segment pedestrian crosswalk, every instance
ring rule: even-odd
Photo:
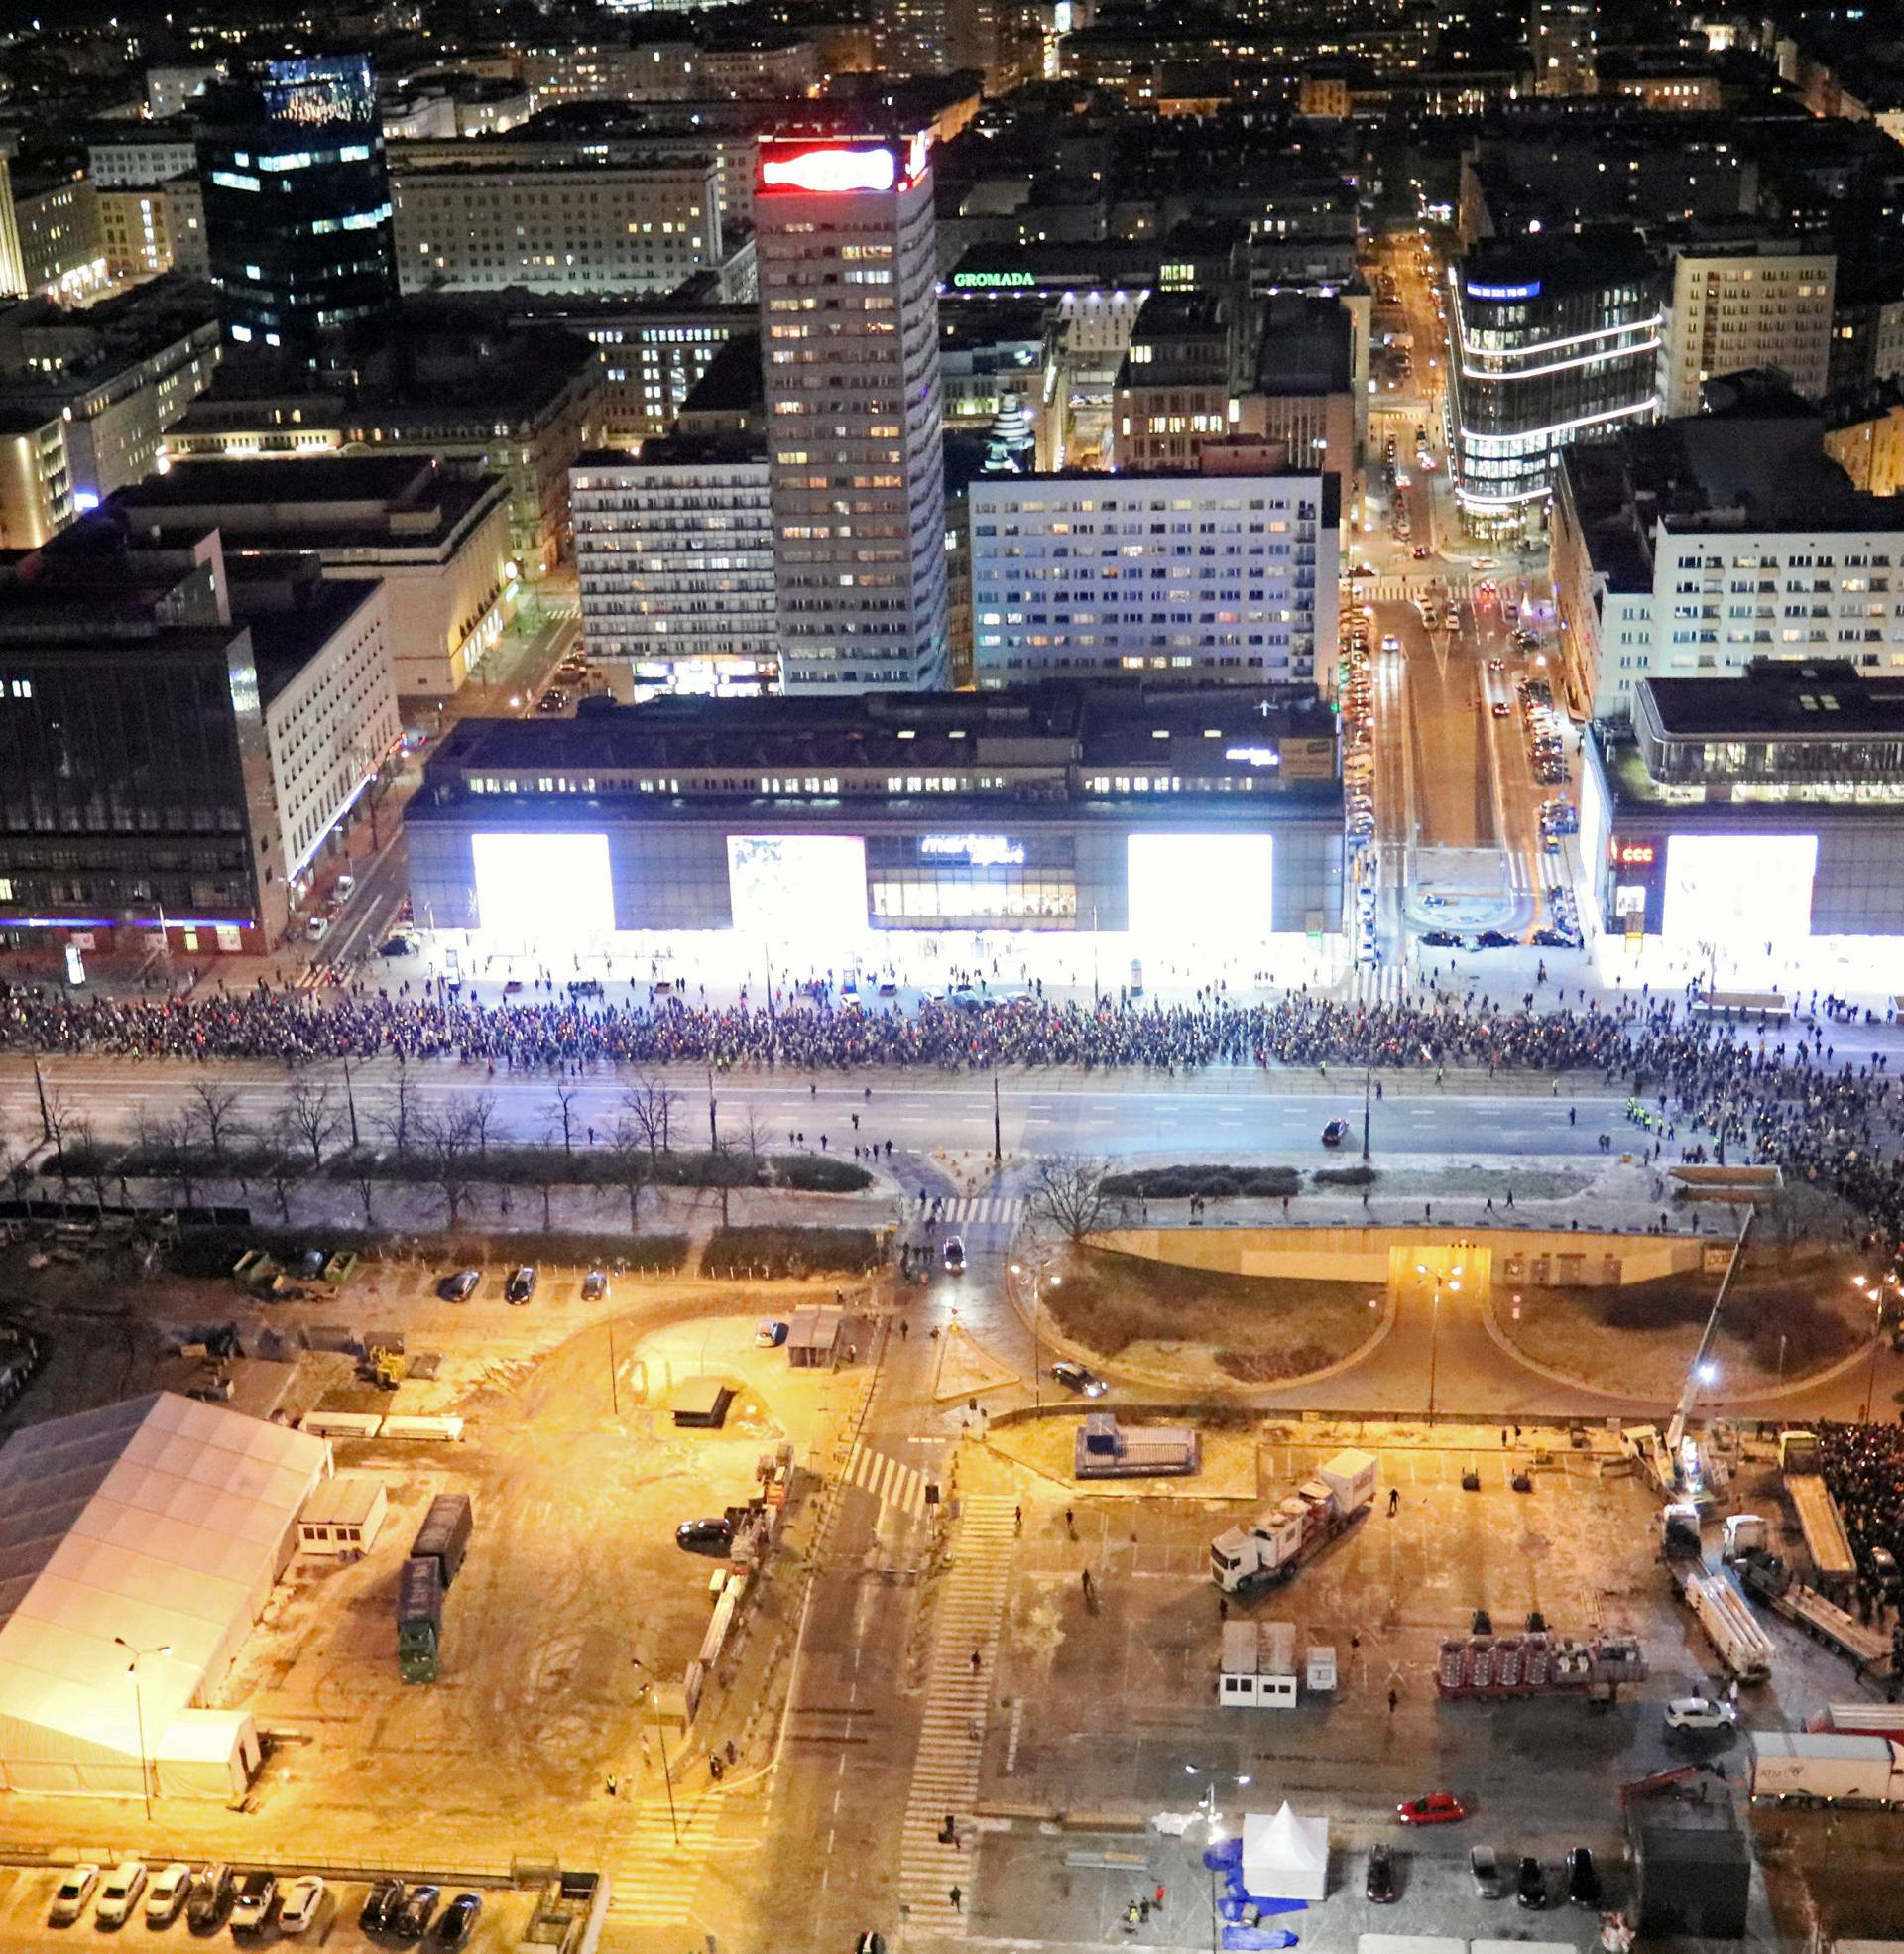
[[[900,1863],[900,1901],[912,1929],[952,1937],[963,1936],[970,1911],[972,1879],[971,1820],[979,1790],[986,1718],[995,1693],[994,1672],[1015,1529],[1012,1501],[985,1495],[965,1501],[950,1573],[941,1596],[925,1703],[903,1824]],[[943,1829],[950,1818],[959,1842],[947,1842]]]
[[[989,1225],[1015,1226],[1022,1217],[1026,1203],[1022,1197],[994,1194],[953,1197],[945,1202],[942,1214],[946,1226],[953,1228]]]
[[[884,1504],[895,1507],[917,1519],[925,1514],[925,1477],[919,1470],[856,1440],[844,1470],[845,1481],[875,1496]]]
[[[611,1852],[610,1887],[599,1946],[610,1954],[646,1954],[655,1929],[678,1928],[687,1921],[719,1823],[722,1793],[712,1783],[691,1794],[677,1782],[671,1807],[664,1785],[634,1800],[634,1829],[622,1833]]]

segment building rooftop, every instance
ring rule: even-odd
[[[1477,245],[1460,262],[1462,298],[1471,303],[1505,299],[1550,299],[1570,293],[1599,290],[1611,285],[1641,282],[1654,275],[1655,262],[1638,233],[1622,227],[1602,227],[1581,235],[1554,236],[1544,235],[1491,240]]]
[[[684,400],[680,412],[683,417],[718,414],[735,415],[765,412],[765,389],[759,332],[736,332],[722,343]]]
[[[644,441],[638,455],[626,449],[597,449],[581,454],[571,468],[571,475],[586,474],[590,469],[635,474],[656,468],[752,464],[767,465],[766,434],[676,432],[669,436]]]
[[[1646,678],[1640,686],[1650,700],[1650,719],[1664,737],[1686,739],[1904,737],[1904,674],[1894,678],[1862,674],[1848,660],[1795,662],[1755,660],[1746,668],[1743,684],[1735,678]]]
[[[1278,396],[1313,396],[1353,392],[1352,324],[1348,311],[1336,300],[1279,292],[1267,300],[1257,363],[1257,388],[1264,394]]]

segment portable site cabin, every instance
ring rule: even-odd
[[[383,1480],[372,1474],[336,1473],[313,1491],[298,1518],[298,1545],[302,1551],[319,1554],[356,1555],[367,1551],[375,1541],[387,1512],[387,1492]]]
[[[298,1516],[331,1467],[324,1440],[220,1405],[161,1393],[22,1429],[0,1449],[0,1788],[35,1794],[140,1797],[143,1783],[161,1796],[239,1798],[259,1761],[258,1735],[248,1713],[202,1708],[224,1678],[296,1546]]]

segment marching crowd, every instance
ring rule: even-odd
[[[1821,1468],[1841,1512],[1858,1564],[1861,1583],[1880,1598],[1895,1586],[1898,1568],[1904,1567],[1904,1428],[1878,1424],[1843,1424],[1821,1421],[1817,1425]]]
[[[1213,1066],[1372,1067],[1382,1072],[1514,1071],[1586,1080],[1629,1092],[1658,1158],[1670,1142],[1685,1156],[1769,1161],[1844,1195],[1891,1251],[1904,1239],[1904,1167],[1896,1154],[1899,1102],[1885,1057],[1837,1051],[1851,1029],[1825,1016],[1779,1029],[1690,1019],[1683,995],[1535,1009],[1532,993],[1513,1003],[1434,994],[1409,1002],[1346,1002],[1299,990],[1267,1003],[1238,1003],[1214,988],[1183,1004],[1055,1002],[1035,990],[1003,998],[971,993],[871,1010],[821,994],[762,1005],[692,1003],[678,992],[619,1002],[564,993],[545,981],[542,992],[483,1003],[433,984],[416,993],[360,987],[323,997],[284,990],[180,999],[77,999],[16,990],[0,999],[0,1049],[195,1059],[262,1058],[293,1064],[345,1057],[455,1060],[499,1071],[579,1074],[597,1066],[690,1063],[718,1068],[983,1070],[998,1067],[1147,1068],[1173,1075]]]

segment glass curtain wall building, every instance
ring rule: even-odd
[[[1661,273],[1636,236],[1622,233],[1548,241],[1537,238],[1483,246],[1450,271],[1451,410],[1457,500],[1464,527],[1475,536],[1508,539],[1541,525],[1550,499],[1557,455],[1572,440],[1598,438],[1657,416],[1656,366],[1663,321]]]
[[[385,312],[397,294],[390,191],[374,72],[367,56],[269,60],[207,98],[207,133],[200,139],[199,158],[211,278],[221,291],[228,329],[232,339],[309,355],[326,332]]]

